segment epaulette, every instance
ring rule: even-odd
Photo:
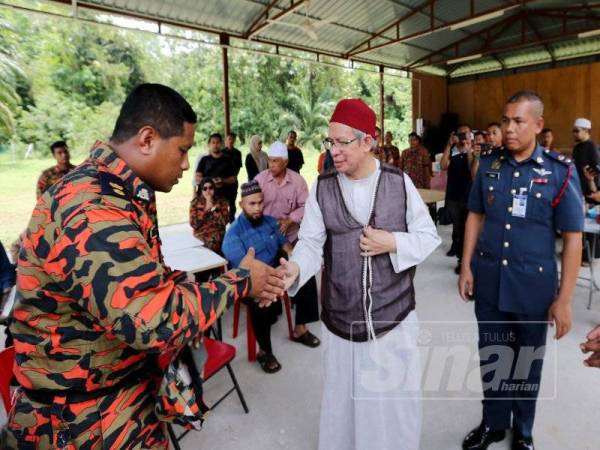
[[[129,195],[121,178],[113,174],[101,170],[98,174],[98,178],[100,182],[101,186],[101,191],[102,195],[108,195],[117,197],[122,198],[128,198]]]
[[[485,157],[494,156],[498,154],[500,154],[503,149],[503,147],[498,147],[500,148],[493,148],[489,150],[485,151],[483,151],[480,153],[480,157]]]
[[[545,155],[561,163],[566,166],[568,166],[572,163],[572,159],[559,152],[552,150],[545,149],[544,152]]]

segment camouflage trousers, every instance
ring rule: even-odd
[[[94,399],[79,403],[66,404],[58,396],[52,405],[33,402],[21,391],[17,392],[14,404],[8,416],[8,422],[0,437],[0,450],[76,450],[168,449],[165,423],[160,422],[154,411],[155,400],[152,394],[154,383],[146,380],[140,384]]]

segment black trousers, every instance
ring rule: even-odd
[[[481,375],[484,395],[483,404],[483,420],[492,430],[504,430],[512,427],[525,437],[531,437],[535,417],[536,403],[540,386],[547,331],[547,315],[533,315],[502,312],[494,305],[476,301],[475,312],[479,329],[479,346]]]
[[[254,331],[260,350],[272,354],[271,333],[271,327],[277,320],[278,315],[281,313],[281,302],[273,302],[270,306],[262,308],[252,299],[248,298],[243,300],[249,305],[251,320]]]
[[[290,298],[294,304],[296,312],[295,315],[295,325],[302,325],[320,320],[319,319],[318,293],[316,279],[315,277],[311,277],[303,287],[297,292],[296,296]]]
[[[452,247],[456,252],[459,262],[462,260],[463,244],[464,244],[465,226],[468,212],[466,203],[451,201],[446,201],[446,207],[452,221],[453,228],[452,235]]]
[[[235,220],[236,208],[236,196],[231,197],[231,195],[227,200],[229,204],[229,222],[231,223]]]

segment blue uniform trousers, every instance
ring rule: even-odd
[[[534,421],[536,404],[541,378],[547,331],[547,315],[518,314],[500,311],[495,304],[475,301],[475,311],[479,329],[479,346],[481,375],[484,395],[483,406],[483,421],[494,430],[504,430],[512,427],[525,437],[531,437]],[[485,323],[487,322],[505,322],[503,323]]]

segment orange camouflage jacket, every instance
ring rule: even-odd
[[[181,272],[174,272],[164,264],[160,249],[154,192],[105,144],[99,142],[92,148],[90,158],[68,174],[39,199],[34,211],[19,254],[17,284],[20,297],[14,309],[14,320],[11,326],[16,350],[15,374],[20,385],[28,389],[73,390],[90,391],[111,386],[145,365],[149,354],[177,350],[212,324],[225,309],[249,291],[249,273],[241,269],[234,270],[217,279],[202,285],[186,281]]]

